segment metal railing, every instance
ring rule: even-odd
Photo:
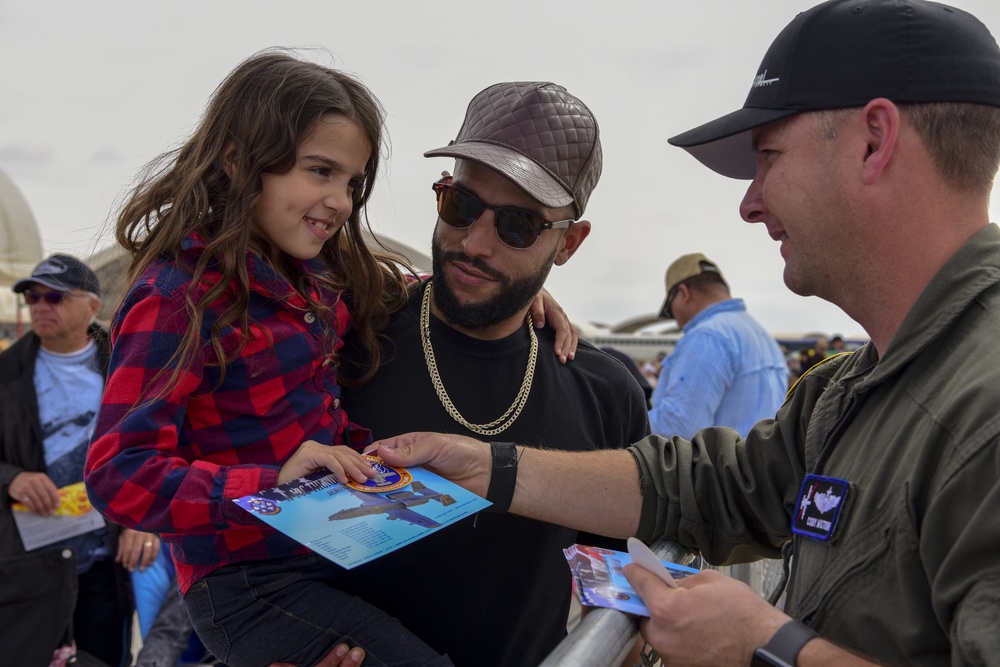
[[[539,667],[607,667],[620,665],[633,647],[638,630],[636,617],[613,609],[600,608],[591,610],[542,663]],[[677,542],[661,540],[649,545],[661,559],[681,564],[689,563],[694,556]]]
[[[589,610],[579,623],[538,667],[618,667],[633,648],[638,632],[638,622],[635,616],[614,609],[598,608]],[[707,565],[751,586],[759,594],[766,598],[780,572],[781,561],[761,561],[754,563],[715,567]],[[694,554],[676,542],[660,540],[649,546],[663,560],[688,566],[695,558]]]

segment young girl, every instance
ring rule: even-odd
[[[363,85],[342,73],[280,53],[264,53],[241,63],[215,91],[199,127],[181,148],[155,162],[126,201],[117,224],[117,240],[133,255],[128,277],[132,285],[114,319],[111,369],[85,473],[92,503],[116,523],[159,534],[171,547],[181,591],[197,632],[209,650],[231,667],[280,661],[311,665],[342,640],[365,647],[367,665],[451,664],[380,611],[335,589],[338,567],[240,509],[231,499],[258,492],[323,467],[361,482],[374,474],[357,451],[370,442],[369,431],[349,422],[340,405],[335,355],[350,324],[371,353],[373,374],[379,362],[378,331],[406,299],[406,280],[389,257],[371,253],[363,239],[361,214],[371,194],[381,150],[382,108]]]

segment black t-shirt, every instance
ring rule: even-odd
[[[591,537],[580,538],[577,531],[513,515],[484,512],[443,529],[389,555],[344,573],[340,587],[383,609],[440,652],[447,653],[458,667],[533,665],[540,663],[564,637],[571,592],[569,570],[561,550],[577,541],[595,542]],[[447,414],[435,392],[424,359],[419,330],[420,294],[416,294],[385,332],[395,344],[386,346],[386,362],[369,384],[344,389],[343,406],[352,422],[371,428],[376,439],[412,431],[439,431],[566,451],[624,447],[644,437],[649,431],[644,395],[629,371],[617,360],[582,341],[574,361],[562,366],[553,352],[554,338],[550,326],[538,331],[539,346],[537,363],[529,398],[515,424],[490,439],[468,431]],[[499,341],[482,341],[457,332],[431,316],[431,339],[443,385],[461,414],[472,423],[487,423],[499,417],[512,403],[523,381],[530,345],[527,326]],[[349,335],[344,350],[343,371],[359,351]]]

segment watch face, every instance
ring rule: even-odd
[[[787,662],[776,656],[767,650],[759,647],[755,652],[751,663],[751,667],[794,667],[794,665]]]

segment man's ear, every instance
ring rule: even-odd
[[[581,220],[573,223],[567,228],[562,238],[563,245],[557,253],[553,264],[560,266],[567,262],[570,258],[577,250],[590,233],[591,229],[591,223],[586,220]]]
[[[893,102],[884,98],[878,98],[869,102],[860,113],[864,127],[867,149],[862,169],[862,182],[866,185],[874,184],[881,178],[891,161],[899,137],[901,122],[899,109]]]
[[[224,146],[220,156],[223,169],[227,176],[232,180],[236,172],[237,149],[235,141]]]

